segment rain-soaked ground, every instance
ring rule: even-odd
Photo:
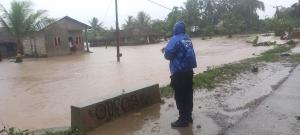
[[[240,75],[236,80],[228,84],[224,84],[213,91],[203,90],[195,90],[194,99],[194,111],[193,113],[194,123],[187,128],[177,129],[172,129],[169,123],[176,119],[178,115],[174,99],[164,99],[165,103],[163,104],[158,104],[144,109],[138,112],[133,113],[114,121],[104,125],[89,133],[88,135],[108,134],[113,135],[169,135],[213,135],[222,134],[229,128],[238,122],[242,117],[246,115],[259,103],[266,97],[276,90],[279,85],[288,77],[290,73],[296,66],[292,64],[282,63],[263,64],[259,65],[260,69],[259,73],[249,73]]]
[[[160,50],[166,43],[143,46],[132,46],[120,47],[123,54],[120,64],[116,62],[115,54],[116,48],[112,47],[104,48],[106,47],[92,48],[93,53],[89,54],[81,54],[59,57],[36,59],[26,59],[22,64],[16,64],[12,62],[6,61],[0,63],[0,122],[6,125],[26,129],[40,129],[45,128],[70,126],[70,105],[88,100],[92,98],[96,98],[119,94],[124,90],[130,90],[145,86],[150,84],[157,83],[164,85],[168,84],[169,80],[168,62],[163,57]],[[236,98],[231,99],[230,97],[245,95],[245,93],[249,93],[256,97],[261,97],[250,91],[223,92],[226,88],[215,92],[209,92],[201,91],[195,95],[195,122],[201,124],[202,128],[198,129],[195,123],[192,129],[181,132],[189,132],[192,130],[196,133],[213,133],[225,126],[244,112],[243,106],[245,103]],[[247,38],[242,36],[231,39],[220,37],[204,41],[198,38],[193,40],[199,67],[195,70],[198,74],[209,66],[219,65],[236,61],[250,57],[253,57],[253,53],[258,54],[270,48],[268,47],[253,47],[245,42]],[[162,134],[166,132],[170,134],[182,131],[168,130],[170,121],[176,117],[175,106],[172,99],[166,99],[166,104],[153,106],[140,113],[135,114],[134,117],[127,117],[108,124],[103,127],[103,132],[120,132],[129,130],[136,134],[147,132]],[[289,70],[279,65],[265,74],[265,78],[276,73],[285,75]],[[217,119],[228,119],[228,123],[218,123]],[[135,123],[140,123],[136,125],[128,124],[129,119]],[[216,131],[212,130],[205,130],[215,126]],[[121,130],[106,130],[106,129],[117,128]],[[266,94],[272,90],[267,90],[262,93]],[[218,103],[224,100],[223,105]],[[228,110],[224,112],[215,110]],[[244,83],[242,87],[248,87]],[[257,80],[258,84],[262,80]],[[226,100],[222,97],[228,97]],[[212,113],[214,112],[221,112],[223,113]],[[115,125],[110,127],[111,123]],[[162,113],[168,111],[170,113]],[[232,112],[229,110],[236,110]]]

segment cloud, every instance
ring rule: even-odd
[[[35,9],[44,9],[48,10],[50,17],[59,18],[67,15],[73,18],[88,24],[89,20],[93,17],[97,17],[100,21],[104,22],[105,27],[109,27],[114,26],[115,22],[114,0],[58,0],[31,0],[35,5]],[[119,17],[120,24],[124,23],[127,16],[134,16],[140,11],[144,11],[150,15],[154,19],[165,19],[170,11],[156,5],[146,0],[118,0],[119,4]],[[262,0],[266,6],[266,12],[259,12],[260,17],[270,16],[270,17],[274,14],[275,10],[273,6],[281,5],[286,7],[291,5],[299,0]],[[183,6],[183,3],[187,0],[152,0],[165,6],[171,8],[175,6]],[[6,8],[12,0],[0,0]]]

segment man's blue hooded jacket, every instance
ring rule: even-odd
[[[164,55],[166,59],[170,60],[170,66],[169,64],[171,75],[173,75],[178,72],[182,72],[192,70],[197,67],[197,64],[192,42],[188,35],[185,32],[185,24],[181,21],[180,21],[175,24],[173,32],[173,36],[170,40],[165,49],[165,53]]]

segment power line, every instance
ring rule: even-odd
[[[169,8],[158,3],[151,0],[146,0],[154,4],[169,10],[171,11],[172,9]]]
[[[104,21],[106,18],[109,10],[111,6],[112,0],[110,0],[108,4],[108,8],[107,6],[105,14],[102,20],[104,23]]]

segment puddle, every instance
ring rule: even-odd
[[[139,112],[142,115],[137,116],[129,115],[100,127],[88,134],[89,135],[105,134],[118,135],[124,134],[127,135],[163,135],[167,134],[178,135],[214,135],[221,134],[238,122],[249,112],[261,102],[264,97],[270,95],[275,89],[274,85],[277,85],[283,81],[290,73],[290,71],[294,69],[293,65],[285,63],[279,63],[265,64],[259,64],[259,72],[256,74],[252,73],[240,75],[236,80],[229,84],[224,84],[224,87],[217,88],[213,91],[201,90],[196,90],[194,96],[194,110],[193,114],[194,122],[190,127],[181,129],[182,130],[171,129],[170,122],[174,121],[178,116],[176,105],[174,99],[164,99],[165,103],[160,105],[158,104],[154,106],[144,109]]]

